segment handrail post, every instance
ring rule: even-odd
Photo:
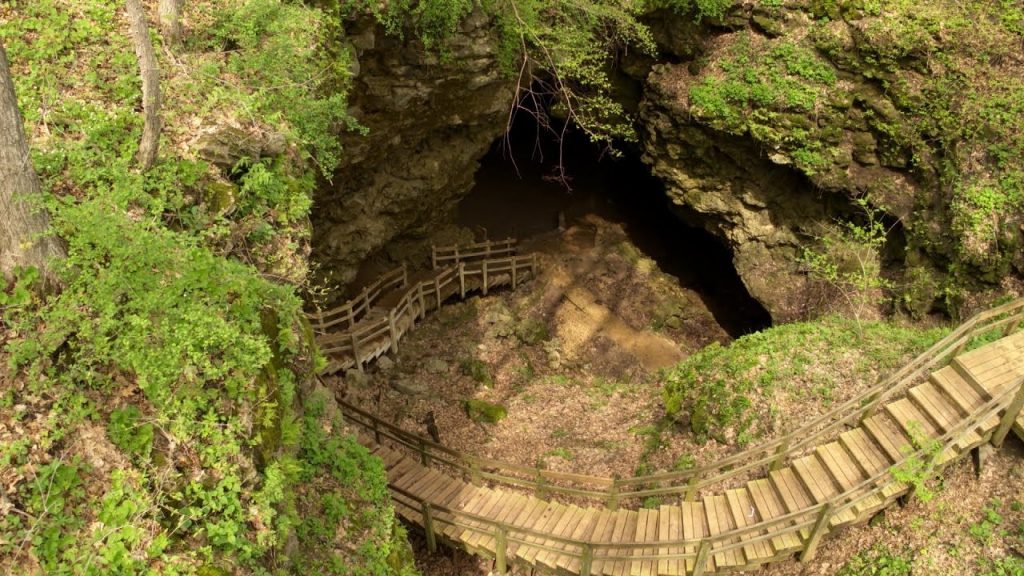
[[[430,462],[430,459],[427,453],[425,443],[423,438],[418,438],[418,450],[420,454],[420,458],[422,466],[428,466]]]
[[[427,546],[429,552],[433,553],[437,551],[436,535],[434,531],[432,505],[427,501],[422,501],[422,513]]]
[[[537,484],[535,493],[537,498],[542,499],[546,498],[548,494],[547,486],[547,482],[540,470],[537,470],[537,478],[536,482]]]
[[[1013,425],[1019,416],[1024,405],[1024,381],[1018,381],[1018,389],[1011,403],[1004,414],[999,426],[992,437],[991,442],[996,448],[1000,448]]]
[[[1022,317],[1018,313],[1018,317],[1004,328],[1002,335],[1006,337],[1010,335],[1017,330],[1020,326],[1022,321]]]
[[[474,461],[470,464],[470,478],[471,484],[478,487],[482,486],[482,479],[480,466],[478,462]]]
[[[775,458],[771,463],[769,467],[769,471],[777,471],[784,465],[787,458],[790,446],[793,438],[792,433],[790,433],[785,436],[775,452]]]
[[[359,350],[359,344],[357,335],[353,332],[351,335],[351,341],[353,358],[357,368],[360,373],[364,373],[364,369]]]
[[[882,396],[882,392],[876,392],[869,396],[870,399],[863,410],[858,423],[863,424],[868,419],[872,417],[876,412]]]
[[[465,299],[466,292],[465,271],[465,265],[463,262],[459,262],[458,269],[460,285],[460,298]]]
[[[391,309],[389,312],[388,317],[389,330],[391,342],[390,352],[394,354],[398,354],[398,340],[397,327],[395,315],[395,309]]]
[[[684,499],[687,502],[693,502],[696,500],[697,490],[697,485],[699,482],[699,473],[694,473],[690,478],[687,484]]]
[[[379,444],[381,443],[379,426],[379,422],[374,418],[372,421],[372,430],[374,434],[375,443]]]
[[[363,297],[366,310],[369,311],[370,307],[370,300],[368,287],[364,287],[363,292]]]
[[[612,479],[612,484],[609,490],[607,506],[610,510],[614,511],[618,509],[619,499],[619,480],[617,477]]]
[[[499,575],[504,576],[507,572],[507,542],[508,530],[504,525],[499,525],[496,537],[496,570]]]
[[[487,296],[488,292],[488,260],[484,259],[482,263],[482,278],[483,276],[482,285],[482,291],[484,296]]]
[[[511,274],[512,284],[512,288],[514,291],[517,287],[518,281],[517,282],[518,263],[514,257],[512,259]]]
[[[812,560],[815,556],[817,547],[822,537],[827,530],[834,506],[833,502],[828,502],[822,509],[817,518],[810,536],[805,545],[804,549],[800,554],[800,562],[806,562]]]
[[[593,557],[593,545],[587,541],[582,544],[581,559],[580,576],[591,576]]]
[[[706,570],[708,557],[710,552],[711,544],[708,539],[702,539],[697,552],[692,576],[703,576]]]
[[[419,319],[425,318],[427,310],[426,309],[424,289],[424,284],[420,283],[417,290],[418,294],[418,300],[420,307]]]

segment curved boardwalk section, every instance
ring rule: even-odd
[[[863,521],[914,489],[898,471],[924,468],[930,476],[952,460],[987,442],[999,446],[1016,425],[1024,399],[1024,333],[1016,331],[1024,314],[1024,301],[1017,301],[972,318],[893,376],[784,438],[697,469],[622,480],[546,471],[465,455],[390,425],[352,406],[345,406],[347,420],[363,429],[359,439],[384,461],[396,510],[403,518],[424,528],[430,548],[440,541],[495,560],[499,574],[512,564],[567,574],[622,576],[694,576],[738,570],[797,555],[806,560],[813,557],[822,536]],[[618,503],[652,496],[674,502],[651,509],[620,508]],[[549,498],[553,494],[572,496],[575,503],[562,504]]]
[[[469,292],[479,291],[486,295],[494,287],[511,286],[514,290],[522,280],[537,274],[537,255],[517,256],[515,239],[464,246],[434,247],[432,257],[433,270],[410,279],[405,265],[384,275],[371,285],[364,288],[357,297],[338,307],[325,311],[317,311],[308,315],[315,332],[318,345],[329,362],[323,373],[333,373],[352,368],[362,371],[365,365],[388,352],[397,352],[400,340],[428,311],[440,309],[444,302],[455,295],[464,299]]]

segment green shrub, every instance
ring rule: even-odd
[[[913,568],[912,560],[880,547],[875,547],[868,551],[862,552],[854,556],[837,572],[835,576],[910,576]]]

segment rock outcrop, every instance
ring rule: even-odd
[[[343,137],[344,157],[331,182],[323,187],[314,207],[315,253],[330,284],[344,284],[353,279],[363,259],[400,236],[424,236],[453,209],[458,200],[471,188],[479,160],[505,128],[515,86],[514,81],[499,71],[497,30],[491,19],[475,12],[462,25],[461,31],[442,48],[425,49],[417,40],[387,35],[381,27],[366,20],[350,24],[348,34],[356,63],[350,102],[352,115],[368,131],[366,135],[352,133]]]

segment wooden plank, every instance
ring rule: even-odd
[[[816,503],[824,503],[833,495],[838,493],[828,474],[820,464],[815,456],[811,455],[797,459],[792,462],[792,468]]]
[[[965,382],[961,376],[951,367],[948,366],[930,375],[930,380],[942,391],[944,395],[955,403],[963,416],[971,415],[978,408],[984,405],[985,401],[972,386]]]
[[[904,397],[887,405],[886,409],[893,418],[900,426],[907,436],[918,441],[937,437],[942,434],[936,423],[927,415],[918,410],[911,401]],[[916,435],[923,435],[923,438],[914,438]]]
[[[550,533],[561,518],[569,512],[568,508],[557,503],[549,515],[541,517],[538,523],[533,526],[532,529],[545,534]],[[535,564],[535,560],[538,555],[544,551],[540,548],[531,546],[520,556],[526,563]],[[546,545],[551,543],[539,537],[528,537],[527,541]]]
[[[740,528],[759,523],[762,518],[755,505],[752,497],[746,488],[726,490],[726,496],[735,525]],[[744,545],[743,551],[749,565],[771,557],[774,553],[767,540],[750,545]],[[754,533],[747,536],[741,537],[744,541],[761,534]]]
[[[658,518],[659,514],[657,509],[648,509],[646,518],[641,514],[637,530],[637,541],[653,543],[657,542],[658,536],[659,523]],[[656,576],[657,565],[657,561],[653,560],[642,560],[644,561],[634,562],[631,574],[634,576]],[[652,547],[637,550],[643,555],[652,555],[657,554],[657,548]]]
[[[466,520],[456,513],[460,512],[470,512],[480,505],[480,501],[488,496],[489,489],[472,486],[471,492],[465,496],[464,502],[457,507],[452,507],[452,511],[456,512],[454,519]],[[443,533],[451,539],[461,543],[461,536],[464,528],[453,525],[449,525]]]
[[[854,461],[867,476],[872,476],[888,468],[893,462],[889,460],[887,455],[867,434],[864,429],[858,427],[845,432],[840,435],[840,442],[852,453]]]
[[[582,517],[577,524],[576,528],[567,536],[572,540],[579,542],[585,542],[593,539],[602,510],[597,508],[589,507],[585,509]],[[580,570],[580,559],[581,549],[575,548],[570,548],[567,554],[560,555],[557,560],[555,568],[578,574]]]
[[[579,507],[574,504],[570,504],[569,510],[560,520],[550,532],[551,535],[561,538],[567,538],[575,529],[585,513],[585,509]],[[535,564],[545,566],[553,569],[557,567],[557,560],[560,554],[550,551],[543,551],[536,556]],[[564,549],[564,545],[552,540],[549,544],[558,548]]]
[[[603,510],[600,515],[593,537],[596,542],[605,543],[612,541],[618,516],[618,511]],[[605,562],[603,558],[609,554],[609,550],[605,548],[600,548],[595,550],[594,562],[592,568],[592,574],[599,575],[610,573],[606,568],[610,568],[610,564]]]
[[[903,461],[905,450],[912,448],[909,437],[893,424],[891,419],[885,414],[878,414],[863,421],[863,428],[868,434],[882,449],[893,463]]]
[[[749,490],[760,515],[765,520],[771,520],[785,515],[786,511],[779,495],[771,481],[765,478],[749,481],[747,485]],[[771,543],[777,554],[792,551],[800,548],[801,542],[794,532],[786,532],[772,539]]]
[[[618,525],[613,542],[620,543],[632,543],[634,539],[636,526],[638,522],[638,512],[630,510],[623,510],[621,513],[623,517],[620,534]],[[629,572],[630,560],[617,560],[612,563],[611,575],[616,576],[626,576]],[[615,549],[615,556],[626,556],[632,554],[632,550],[622,549]]]
[[[516,498],[517,494],[507,491],[495,491],[496,494],[477,514],[489,519],[495,521],[505,508],[510,506],[511,502]],[[476,532],[463,539],[467,546],[473,548],[479,548],[487,551],[491,553],[495,552],[495,546],[496,540],[490,533]],[[490,532],[492,527],[487,527]]]
[[[938,426],[944,434],[958,425],[961,419],[956,408],[943,398],[938,390],[928,381],[910,389],[907,394],[919,411],[927,414]]]
[[[528,527],[532,527],[545,512],[551,503],[532,497],[527,497],[526,509],[521,512],[508,524],[521,528]],[[510,559],[514,554],[517,558],[526,549],[526,545],[516,542],[509,544],[508,552]]]
[[[480,491],[484,492],[481,497],[473,501],[462,510],[476,515],[482,515],[481,512],[486,508],[493,505],[497,500],[504,496],[504,493],[484,488]],[[464,523],[477,529],[466,528],[458,535],[456,539],[466,546],[470,540],[475,540],[480,534],[480,530],[489,530],[486,524],[480,521],[467,519],[463,519]]]
[[[709,531],[708,524],[703,502],[683,502],[681,505],[681,513],[683,524],[683,535],[685,540],[695,540],[704,538],[709,535]],[[688,574],[692,574],[695,566],[694,558],[686,558],[686,570]],[[696,554],[697,548],[693,546],[687,546],[685,551],[689,554]]]
[[[833,442],[816,448],[817,456],[840,489],[844,492],[853,488],[866,479],[852,459],[842,446],[837,442]]]
[[[703,498],[710,532],[712,536],[727,532],[735,528],[735,524],[728,506],[727,498],[723,495],[711,495]],[[716,567],[735,567],[745,565],[741,550],[735,549],[730,551],[716,553],[712,551]]]

